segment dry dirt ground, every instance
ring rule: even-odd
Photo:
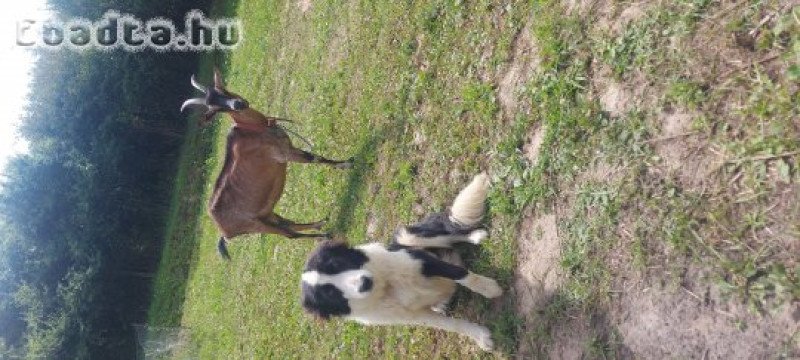
[[[612,289],[607,301],[589,311],[572,308],[542,334],[532,335],[536,342],[526,341],[529,335],[536,332],[545,317],[544,309],[555,300],[567,277],[561,265],[564,240],[562,222],[575,214],[569,211],[574,200],[570,195],[562,195],[559,204],[551,207],[531,206],[520,226],[518,241],[518,262],[513,291],[517,299],[517,311],[525,317],[517,358],[549,357],[554,359],[615,358],[767,359],[772,358],[799,358],[800,302],[795,298],[771,311],[756,311],[740,298],[725,296],[711,279],[714,267],[703,260],[672,263],[674,257],[660,254],[643,266],[635,266],[633,256],[625,247],[630,245],[631,223],[635,220],[647,222],[648,212],[637,213],[635,206],[621,212],[614,232],[619,234],[618,249],[612,249],[606,261],[610,268]],[[728,106],[733,107],[739,99],[735,92],[719,95],[715,108],[663,105],[665,87],[637,71],[622,79],[613,75],[607,64],[594,58],[590,66],[589,94],[612,119],[621,117],[635,109],[646,109],[646,121],[653,130],[649,144],[658,160],[649,165],[648,177],[673,181],[686,191],[724,193],[732,189],[720,190],[716,171],[731,157],[694,126],[698,118],[709,113],[724,117]],[[698,25],[695,35],[677,46],[686,51],[687,63],[699,67],[691,74],[713,86],[737,86],[713,77],[737,72],[742,65],[759,61],[759,54],[745,49],[718,24],[741,14],[747,3],[738,8],[737,2],[724,1],[713,5]],[[495,79],[502,113],[507,119],[528,111],[531,105],[519,99],[524,86],[534,75],[540,61],[530,27],[524,27],[513,44],[513,57]],[[621,34],[630,22],[640,19],[660,2],[618,2],[571,0],[565,6],[568,12],[594,24],[591,32],[610,37]],[[799,221],[787,202],[797,202],[799,192],[796,184],[770,188],[772,207],[767,210],[783,209],[788,214],[771,217],[773,229],[762,235],[783,244],[791,263],[797,259],[798,240],[796,236],[781,237],[775,234]],[[615,166],[599,164],[585,170],[577,178],[603,183],[623,182]],[[538,161],[546,129],[536,123],[530,131],[522,151],[532,165]],[[741,176],[734,173],[723,181],[733,188]],[[764,64],[765,70],[779,75],[784,70]],[[778,9],[791,2],[777,2]]]

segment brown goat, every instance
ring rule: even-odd
[[[287,162],[322,163],[339,168],[350,168],[353,161],[335,161],[295,148],[287,134],[277,123],[280,119],[266,116],[249,107],[248,102],[238,95],[226,90],[219,69],[214,70],[214,87],[202,87],[192,75],[192,86],[205,93],[205,98],[188,99],[181,107],[181,111],[190,106],[199,106],[206,109],[200,124],[207,125],[216,113],[223,112],[229,114],[235,124],[228,133],[224,165],[216,181],[208,210],[222,235],[218,242],[218,251],[225,259],[229,259],[226,243],[232,238],[240,235],[257,233],[276,234],[290,238],[313,237],[328,237],[326,233],[301,233],[300,231],[311,229],[320,230],[325,221],[303,224],[299,224],[275,214],[274,207],[282,195],[286,179]]]

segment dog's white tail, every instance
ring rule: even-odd
[[[473,227],[478,225],[482,220],[485,210],[485,202],[489,188],[489,178],[486,173],[481,173],[474,177],[471,183],[460,192],[455,199],[451,208],[450,215],[450,221],[465,227]]]

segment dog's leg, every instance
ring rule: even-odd
[[[357,316],[350,316],[349,318],[366,325],[410,325],[425,326],[457,333],[472,338],[478,345],[482,349],[488,351],[492,350],[493,344],[490,331],[485,327],[480,325],[466,320],[449,317],[437,313],[431,310],[421,310],[417,312],[410,312],[395,308],[388,311],[372,314],[364,314]]]
[[[486,327],[470,322],[466,320],[449,317],[431,311],[423,313],[416,314],[408,319],[410,324],[426,326],[457,333],[472,338],[480,348],[486,351],[491,351],[493,347],[493,342],[491,337],[491,333]]]
[[[488,232],[483,229],[477,229],[472,231],[468,234],[451,234],[432,236],[423,236],[415,234],[403,228],[396,235],[395,240],[398,244],[415,247],[428,248],[450,248],[455,244],[461,242],[471,243],[477,245],[488,236]]]
[[[494,298],[500,296],[502,293],[502,289],[494,279],[470,272],[469,272],[467,276],[460,280],[455,281],[471,290],[480,294],[488,298]]]
[[[502,290],[495,280],[481,275],[475,274],[463,267],[446,262],[432,255],[426,251],[414,250],[405,250],[414,258],[422,262],[422,274],[427,277],[432,277],[437,276],[451,279],[460,284],[488,298],[494,298],[502,295]]]

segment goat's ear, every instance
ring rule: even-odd
[[[225,89],[224,79],[223,78],[221,72],[217,66],[215,66],[214,69],[214,84],[215,88],[220,89]]]

